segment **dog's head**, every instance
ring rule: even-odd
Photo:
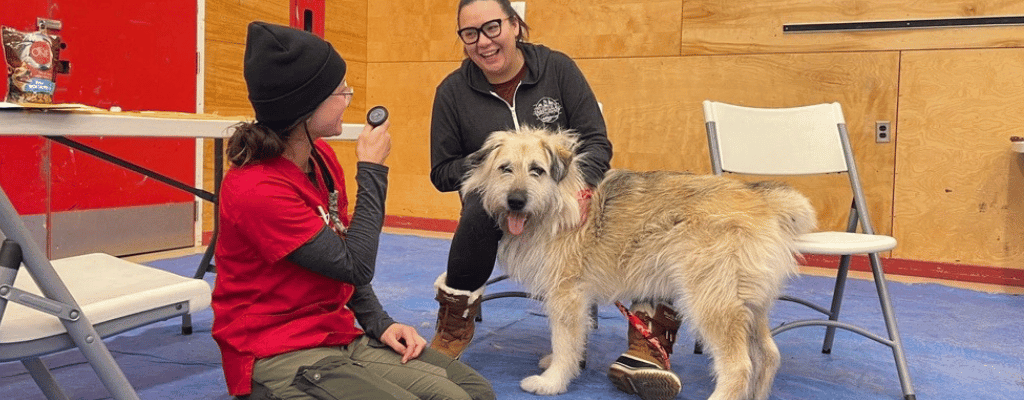
[[[516,131],[500,131],[492,133],[482,148],[467,158],[470,168],[462,188],[463,196],[476,192],[480,194],[485,210],[500,223],[503,230],[514,235],[520,234],[534,221],[549,218],[567,218],[578,222],[580,211],[575,199],[576,193],[583,188],[583,179],[578,167],[578,156],[574,154],[578,143],[575,134],[570,131],[555,131],[527,128]]]

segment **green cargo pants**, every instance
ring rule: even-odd
[[[467,366],[427,347],[418,358],[401,365],[401,355],[386,345],[364,335],[348,346],[326,347],[296,351],[256,361],[253,373],[253,392],[246,400],[372,399],[429,400],[489,400],[496,398],[489,381]]]

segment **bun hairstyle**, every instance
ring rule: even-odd
[[[509,18],[514,18],[520,27],[520,31],[516,38],[516,42],[527,42],[529,38],[529,28],[523,19],[515,10],[512,6],[510,0],[460,0],[458,10],[457,18],[461,16],[461,12],[464,7],[470,4],[480,1],[492,1],[498,3],[502,9]]]
[[[284,151],[286,142],[293,128],[307,119],[316,109],[343,81],[346,71],[346,63],[329,43],[311,33],[293,28],[257,21],[249,24],[247,34],[243,69],[249,100],[255,112],[256,122],[242,122],[233,126],[234,132],[228,142],[227,155],[232,164],[240,166],[278,156]]]
[[[252,163],[276,157],[282,154],[285,148],[285,142],[290,135],[290,131],[279,134],[267,127],[255,122],[239,122],[231,127],[233,133],[227,143],[226,154],[229,162],[238,167]]]

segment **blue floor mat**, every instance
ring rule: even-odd
[[[990,294],[932,284],[909,284],[889,283],[917,398],[921,399],[1024,399],[1024,296]],[[536,396],[519,390],[520,379],[540,372],[536,361],[549,350],[549,327],[537,300],[506,298],[486,301],[474,341],[462,359],[491,381],[500,399],[639,399],[616,390],[606,377],[607,368],[626,347],[626,322],[614,305],[602,305],[598,311],[598,329],[589,335],[587,366],[562,396]],[[902,395],[890,349],[871,340],[840,329],[831,355],[820,352],[824,327],[798,328],[775,336],[783,358],[770,399],[831,400],[901,399]],[[180,333],[180,319],[173,319],[107,338],[106,344],[143,399],[228,399],[221,370],[219,352],[210,335],[212,312],[208,309],[193,316],[194,334],[185,336]],[[415,327],[428,340],[432,337],[437,308],[432,283],[444,269],[450,241],[406,235],[383,234],[374,286],[387,311],[397,320]],[[43,358],[72,399],[106,399],[109,395],[79,352],[72,350]],[[693,353],[693,337],[681,330],[671,364],[685,386],[677,399],[706,399],[714,387],[708,357]],[[842,318],[884,336],[885,331],[873,282],[853,279],[848,282]],[[15,400],[45,398],[20,363],[0,363],[0,398]],[[833,279],[802,275],[791,282],[787,293],[825,303],[831,293]],[[152,266],[187,276],[193,275],[201,254],[151,262]],[[773,326],[813,314],[804,307],[779,301],[772,315]],[[488,293],[522,289],[513,283],[501,282],[488,289]],[[207,279],[212,285],[214,274],[208,274]]]

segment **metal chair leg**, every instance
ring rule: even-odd
[[[876,288],[878,293],[884,320],[889,338],[892,342],[891,346],[897,370],[905,400],[915,400],[916,397],[908,370],[907,362],[898,328],[889,293],[888,294],[887,284],[879,255],[876,252],[869,255]]]
[[[215,272],[215,270],[211,264],[213,257],[215,248],[217,231],[215,230],[211,239],[211,242],[205,251],[194,276],[195,279],[203,279],[206,272]],[[182,324],[181,331],[183,335],[189,335],[193,333],[191,314],[186,314],[182,316]]]
[[[23,359],[21,361],[39,388],[41,389],[48,400],[70,400],[55,379],[51,372],[39,358]]]
[[[847,280],[851,259],[851,255],[843,255],[841,257],[836,278],[830,310],[828,314],[830,321],[838,321],[845,290],[845,285]],[[832,349],[836,328],[829,325],[826,329],[826,333],[823,342],[822,353],[826,354],[830,354]]]

